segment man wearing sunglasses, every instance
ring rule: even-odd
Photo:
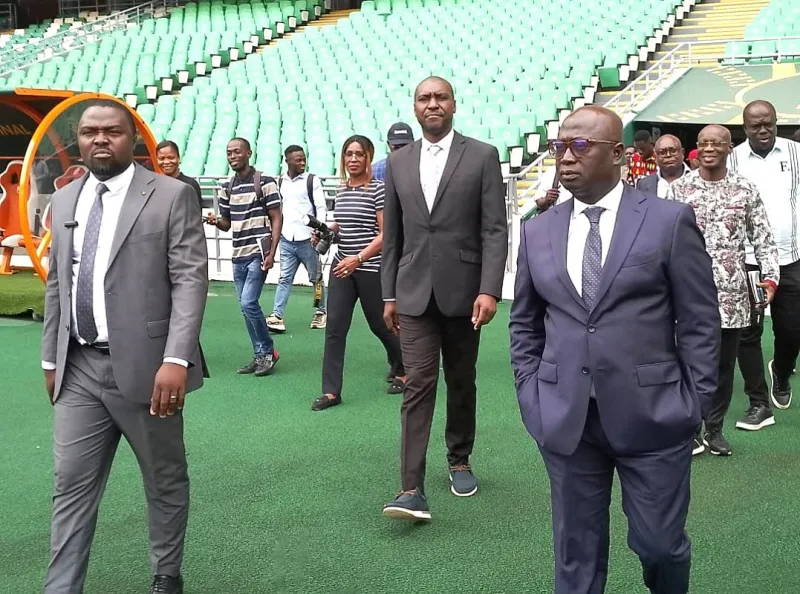
[[[655,144],[655,155],[657,166],[657,171],[645,177],[639,179],[635,187],[643,192],[655,195],[660,198],[665,198],[670,184],[690,171],[689,167],[684,163],[684,150],[680,140],[675,136],[667,134],[660,137]]]
[[[603,593],[608,573],[610,505],[614,471],[620,476],[623,505],[629,521],[628,543],[641,560],[645,585],[653,594],[685,594],[689,588],[691,547],[684,528],[689,505],[692,440],[716,389],[721,321],[710,261],[690,206],[654,198],[622,183],[620,166],[624,157],[621,119],[603,107],[589,106],[577,110],[567,117],[550,149],[559,164],[561,182],[575,197],[524,223],[521,232],[515,295],[510,317],[511,357],[519,404],[525,426],[536,441],[550,477],[555,559],[555,594]]]
[[[702,129],[698,137],[699,169],[674,182],[669,189],[667,197],[691,205],[695,211],[698,225],[705,238],[706,248],[712,259],[715,283],[717,288],[721,320],[721,342],[718,387],[711,408],[704,417],[705,431],[701,442],[695,444],[695,453],[701,453],[707,447],[713,455],[729,456],[733,452],[722,432],[724,417],[731,404],[734,374],[741,333],[751,324],[751,308],[745,263],[746,245],[751,244],[764,281],[760,284],[764,298],[754,299],[755,307],[762,310],[772,302],[781,275],[778,253],[765,206],[755,185],[740,175],[728,169],[727,160],[732,148],[730,131],[723,126],[711,125]],[[758,422],[762,427],[774,424],[774,414],[767,408]]]

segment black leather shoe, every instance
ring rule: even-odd
[[[149,594],[183,594],[183,581],[181,576],[176,577],[161,575],[156,575],[153,579],[149,592]]]

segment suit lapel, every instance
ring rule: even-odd
[[[421,140],[417,140],[412,146],[410,155],[411,165],[411,175],[412,189],[420,208],[426,219],[429,219],[430,215],[421,185],[420,172],[421,144]]]
[[[574,285],[569,275],[567,267],[567,248],[569,227],[573,209],[573,199],[553,207],[555,217],[548,225],[551,249],[556,273],[567,291],[580,307],[586,310],[586,305]]]
[[[53,223],[63,225],[69,221],[75,221],[78,200],[84,186],[89,176],[88,172],[81,178],[73,182],[66,187],[60,200],[63,200],[65,217],[63,221],[53,221]],[[63,268],[59,272],[61,278],[71,278],[72,274],[72,264],[74,249],[74,226],[68,229],[59,230],[59,234],[62,238],[61,240],[60,253],[67,255],[61,257],[60,264]]]
[[[122,205],[109,257],[108,269],[110,269],[122,245],[129,234],[138,217],[154,190],[155,175],[136,164],[134,175]]]
[[[450,180],[465,150],[465,141],[464,137],[456,132],[454,134],[452,144],[449,153],[448,158],[439,183],[436,196],[432,207],[431,212],[437,207]]]
[[[646,196],[635,191],[626,185],[623,192],[608,253],[602,271],[601,280],[595,300],[595,310],[602,299],[616,276],[629,252],[642,224],[647,208],[645,202]]]

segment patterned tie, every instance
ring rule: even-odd
[[[582,297],[590,311],[594,307],[597,290],[600,283],[602,268],[602,242],[599,229],[599,221],[604,207],[590,207],[583,211],[590,223],[590,230],[585,245],[582,269]]]
[[[76,303],[76,318],[78,335],[89,344],[95,342],[98,334],[94,316],[93,303],[94,267],[103,212],[102,196],[109,191],[104,183],[99,183],[96,188],[96,197],[87,221],[82,249],[77,286]]]

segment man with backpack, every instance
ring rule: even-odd
[[[280,278],[276,291],[273,312],[267,319],[268,328],[274,332],[285,332],[284,312],[298,267],[302,263],[306,270],[310,281],[315,284],[319,284],[320,296],[319,303],[310,325],[311,329],[324,329],[326,325],[326,290],[321,278],[321,262],[312,242],[312,230],[304,223],[304,216],[311,215],[322,222],[326,221],[326,203],[322,185],[318,177],[306,171],[306,156],[302,147],[294,145],[287,147],[284,153],[288,171],[277,181],[283,204],[283,223],[280,242]]]
[[[249,142],[241,138],[234,138],[227,144],[227,160],[235,175],[223,186],[225,191],[219,202],[219,218],[209,215],[208,223],[223,231],[232,230],[232,260],[234,284],[254,351],[253,360],[238,370],[240,374],[254,374],[259,377],[270,374],[279,358],[268,329],[259,301],[267,273],[273,266],[282,226],[281,201],[275,180],[254,169],[250,164],[252,153]]]

